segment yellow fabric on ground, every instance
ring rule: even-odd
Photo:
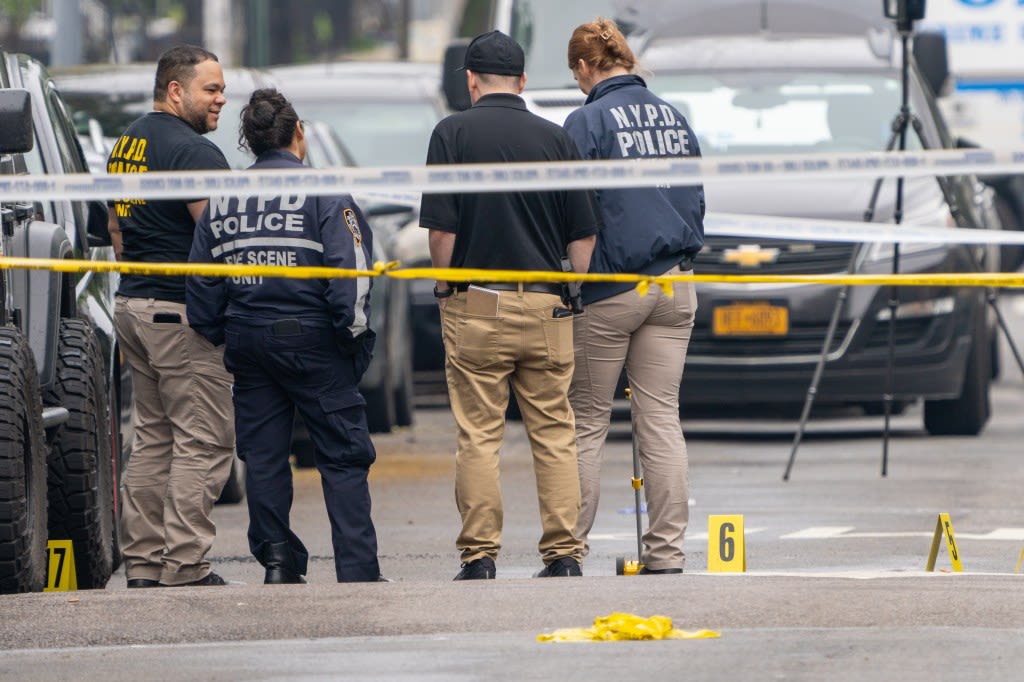
[[[616,612],[608,615],[596,617],[592,628],[568,628],[555,630],[554,632],[538,635],[537,640],[543,642],[623,641],[627,640],[697,639],[720,638],[720,633],[706,629],[688,631],[673,628],[671,617],[656,615],[646,618],[632,614]]]

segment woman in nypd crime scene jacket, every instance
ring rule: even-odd
[[[289,525],[293,488],[289,458],[294,411],[299,410],[314,442],[332,533],[336,575],[338,582],[377,581],[380,576],[367,476],[376,455],[366,425],[365,402],[356,388],[372,354],[374,334],[369,328],[371,278],[291,279],[243,275],[228,278],[188,277],[187,309],[190,325],[214,344],[225,344],[225,366],[233,375],[237,455],[246,462],[250,550],[266,569],[265,583],[304,583],[309,553]],[[214,197],[197,227],[190,257],[191,261],[292,266],[321,266],[366,270],[371,262],[371,233],[362,214],[350,195],[314,196],[288,194],[274,197]],[[255,90],[242,113],[242,140],[257,157],[253,170],[302,168],[305,149],[303,126],[290,103],[274,89]]]
[[[682,546],[688,519],[688,460],[679,418],[679,390],[696,307],[693,281],[677,281],[670,298],[657,286],[641,297],[632,283],[585,283],[581,289],[585,311],[574,319],[575,368],[569,396],[575,414],[582,503],[576,534],[585,542],[594,522],[599,499],[601,451],[607,435],[614,392],[624,365],[631,388],[634,436],[638,444],[648,508],[649,525],[643,536],[644,556],[638,557],[644,574],[682,573],[684,561]],[[600,18],[575,28],[568,45],[568,64],[581,90],[588,95],[585,105],[571,114],[564,124],[584,160],[700,156],[698,143],[682,113],[650,92],[643,79],[633,73],[637,62],[622,33],[612,21]],[[599,234],[590,267],[591,273],[633,273],[687,276],[692,270],[692,259],[703,246],[704,193],[701,186],[604,189],[596,192],[606,230]]]

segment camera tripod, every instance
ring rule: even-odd
[[[908,128],[912,128],[924,150],[930,148],[919,120],[909,109],[909,72],[908,55],[911,30],[909,26],[899,25],[902,53],[901,80],[901,106],[891,125],[891,134],[885,148],[886,153],[892,151],[898,142],[900,151],[906,151]],[[820,383],[829,351],[833,341],[842,309],[848,297],[851,285],[845,283],[840,291],[828,325],[821,352],[809,385],[783,479],[788,481]],[[889,294],[887,340],[888,349],[886,383],[883,395],[884,430],[881,475],[887,477],[889,447],[890,423],[894,398],[895,327],[899,302],[899,286],[891,285]],[[1024,374],[1024,363],[999,307],[995,289],[990,287],[986,291],[986,302],[993,310],[998,324],[1020,369]],[[936,175],[937,182],[956,224],[962,224],[962,214],[948,178]],[[894,224],[902,224],[904,179],[901,175],[896,181]],[[865,223],[873,220],[883,178],[878,178],[875,182],[864,217]],[[896,241],[893,245],[892,274],[899,274],[900,244]],[[982,267],[972,247],[967,251],[972,271],[980,272]],[[856,248],[851,254],[847,269],[850,274],[856,274],[858,266],[858,252]]]

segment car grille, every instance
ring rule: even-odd
[[[714,337],[709,328],[702,325],[694,327],[688,351],[688,357],[722,358],[733,357],[768,357],[820,355],[827,330],[827,324],[791,324],[788,335],[781,337]],[[840,348],[846,338],[851,326],[849,321],[838,322],[828,353],[832,353]]]
[[[952,315],[946,315],[935,318],[929,317],[921,318],[903,319],[897,318],[894,330],[894,346],[899,347],[918,347],[922,349],[941,345],[951,332],[949,328],[952,324]],[[889,321],[877,321],[865,343],[865,350],[886,350],[888,346]]]
[[[797,242],[782,240],[739,240],[735,238],[710,237],[705,240],[705,245],[695,261],[695,273],[702,274],[822,274],[845,272],[848,268],[851,256],[856,248],[857,244],[837,242]]]

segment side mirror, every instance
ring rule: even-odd
[[[30,95],[27,90],[19,89],[0,90],[0,153],[12,154],[19,153],[24,153],[32,150],[34,142]]]
[[[112,242],[108,228],[108,223],[109,211],[104,201],[100,200],[87,201],[87,225],[88,245],[91,247],[112,246]]]
[[[948,61],[947,44],[944,34],[937,32],[920,32],[913,37],[913,50],[914,58],[925,80],[929,85],[936,97],[942,97],[945,93],[944,87],[950,74]]]
[[[468,109],[472,106],[464,71],[458,70],[465,64],[465,56],[470,40],[465,38],[451,43],[446,47],[442,68],[442,88],[449,108],[453,111],[462,111]]]

